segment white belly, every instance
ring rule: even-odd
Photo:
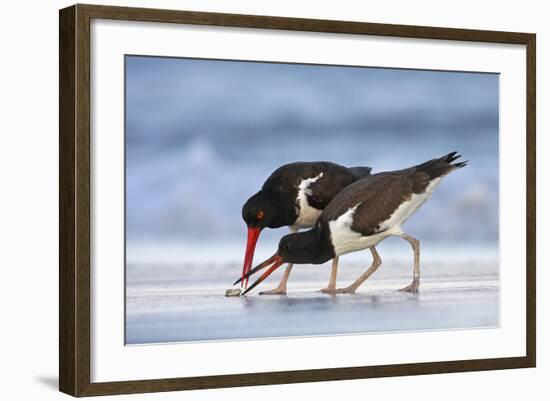
[[[335,220],[329,223],[331,238],[335,253],[338,256],[348,253],[368,248],[376,245],[387,237],[394,235],[399,236],[403,235],[402,225],[431,195],[434,189],[440,183],[441,177],[431,182],[428,186],[425,193],[421,194],[413,194],[410,200],[403,203],[394,211],[390,217],[379,225],[381,232],[369,236],[365,236],[352,230],[353,216],[360,204],[350,209]]]

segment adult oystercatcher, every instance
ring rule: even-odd
[[[388,236],[400,236],[412,245],[414,256],[413,281],[401,291],[417,292],[420,284],[419,249],[419,241],[405,233],[402,228],[403,223],[427,200],[444,176],[466,165],[467,161],[454,163],[461,156],[453,152],[440,158],[431,160],[407,169],[371,175],[352,184],[340,192],[326,207],[311,230],[287,235],[281,239],[277,253],[244,275],[245,279],[265,267],[270,266],[259,279],[244,291],[243,295],[250,291],[284,263],[299,264],[320,264],[347,253],[369,248],[373,255],[373,262],[367,271],[348,287],[335,290],[336,272],[332,274],[330,284],[336,293],[353,293],[381,265],[381,260],[374,247]]]
[[[323,210],[334,197],[344,188],[356,181],[370,175],[371,167],[345,167],[329,162],[296,162],[281,166],[272,173],[265,182],[260,190],[246,201],[242,210],[242,216],[248,228],[247,242],[241,280],[241,286],[249,281],[244,277],[251,270],[256,243],[261,231],[265,228],[276,228],[288,226],[292,234],[300,229],[312,227]],[[284,273],[280,283],[275,289],[260,293],[265,295],[278,294],[285,294],[287,281],[293,265],[289,264]],[[337,265],[337,259],[333,264],[335,270]]]

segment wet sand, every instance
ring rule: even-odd
[[[385,332],[495,327],[499,326],[499,284],[497,261],[443,263],[436,261],[423,265],[421,289],[417,295],[397,291],[411,282],[410,267],[401,263],[389,263],[378,271],[354,294],[327,295],[317,291],[327,285],[330,266],[302,266],[294,269],[290,279],[287,296],[260,296],[256,290],[244,297],[225,297],[224,293],[234,280],[240,266],[231,264],[131,265],[127,268],[126,344],[247,339],[256,338],[352,334]],[[345,265],[339,274],[338,286],[346,286],[365,270],[364,264]],[[259,285],[258,290],[269,289],[276,285],[281,273]]]

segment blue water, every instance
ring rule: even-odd
[[[128,56],[126,62],[127,237],[130,245],[133,241],[162,242],[168,240],[220,240],[243,241],[245,227],[241,217],[241,207],[245,200],[258,189],[270,173],[279,165],[298,160],[329,160],[345,165],[369,165],[376,171],[403,168],[455,150],[461,152],[470,162],[468,166],[446,178],[433,197],[407,224],[406,230],[427,241],[483,242],[495,247],[498,236],[498,74],[485,74],[240,62]],[[262,240],[275,243],[282,233],[265,232]]]

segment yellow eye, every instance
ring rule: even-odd
[[[257,213],[256,217],[258,221],[259,220],[263,219],[264,215],[264,214],[263,210],[261,210]]]

